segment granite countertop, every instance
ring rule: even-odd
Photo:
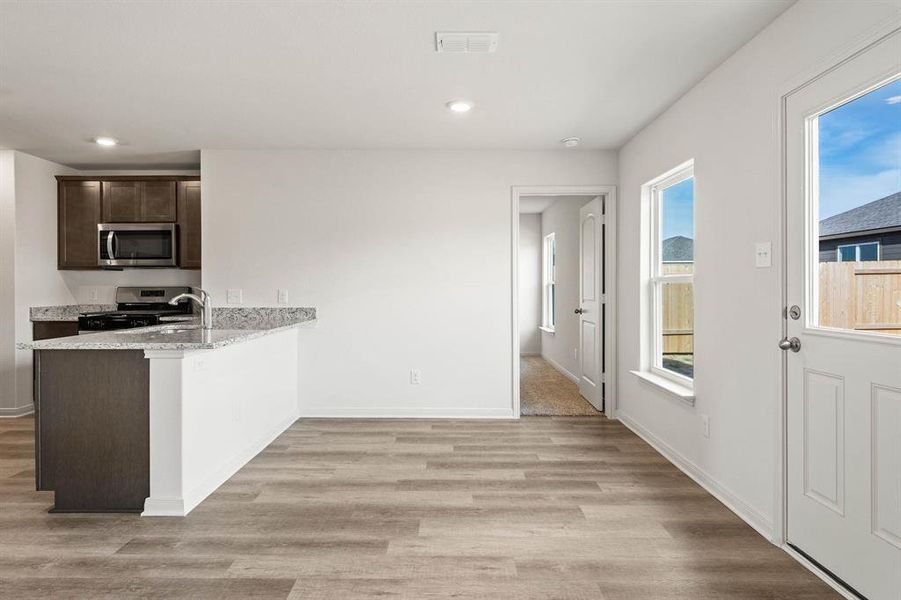
[[[49,350],[201,350],[218,348],[246,341],[295,327],[310,327],[316,325],[316,309],[310,308],[214,308],[213,330],[203,330],[196,320],[189,323],[167,324],[150,327],[100,332],[17,344],[18,349]]]
[[[74,304],[72,305],[67,305],[32,307],[30,309],[30,319],[32,322],[39,321],[77,321],[81,313],[96,312],[108,312],[117,310],[116,304]]]

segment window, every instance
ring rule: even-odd
[[[542,309],[542,329],[549,332],[553,332],[555,328],[556,287],[555,285],[556,251],[555,234],[551,233],[544,237],[543,246],[543,261],[542,278],[543,286]]]
[[[654,373],[690,385],[694,377],[693,324],[694,320],[693,299],[694,253],[694,189],[693,166],[688,164],[650,184],[651,235],[650,244],[649,295],[651,312],[649,331],[650,367]]]
[[[853,261],[857,262],[864,261],[876,261],[880,260],[880,246],[879,242],[869,242],[867,243],[840,245],[837,249],[837,260],[840,262],[846,262]]]
[[[857,335],[882,335],[901,336],[901,264],[894,232],[901,224],[901,155],[898,151],[901,134],[901,72],[881,84],[860,90],[806,117],[808,232],[805,274],[811,298],[806,317],[811,326],[839,330]]]

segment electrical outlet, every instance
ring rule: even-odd
[[[197,357],[194,362],[194,372],[202,372],[206,370],[206,365],[204,357]]]
[[[227,304],[241,304],[243,301],[243,289],[227,289]]]
[[[93,303],[99,302],[99,291],[96,287],[92,287],[88,289],[88,302],[95,302]]]
[[[702,413],[701,417],[703,430],[703,434],[705,438],[710,438],[710,420],[708,415],[703,415]]]
[[[288,304],[288,289],[277,289],[277,302],[280,304]]]
[[[410,374],[410,381],[411,385],[421,385],[421,370],[417,369],[411,369]]]
[[[578,360],[579,355],[579,351],[578,348],[574,348],[573,351],[573,356],[574,360]]]
[[[772,242],[761,242],[756,244],[755,251],[755,266],[758,268],[768,268],[772,267]]]

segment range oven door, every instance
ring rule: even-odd
[[[99,267],[175,267],[177,262],[176,243],[177,245],[176,225],[171,223],[111,224],[98,224]]]

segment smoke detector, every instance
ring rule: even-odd
[[[498,41],[498,32],[436,32],[436,51],[440,53],[491,53],[495,52]]]
[[[581,138],[577,137],[568,137],[560,140],[560,142],[567,148],[573,148],[578,146],[581,142]]]

